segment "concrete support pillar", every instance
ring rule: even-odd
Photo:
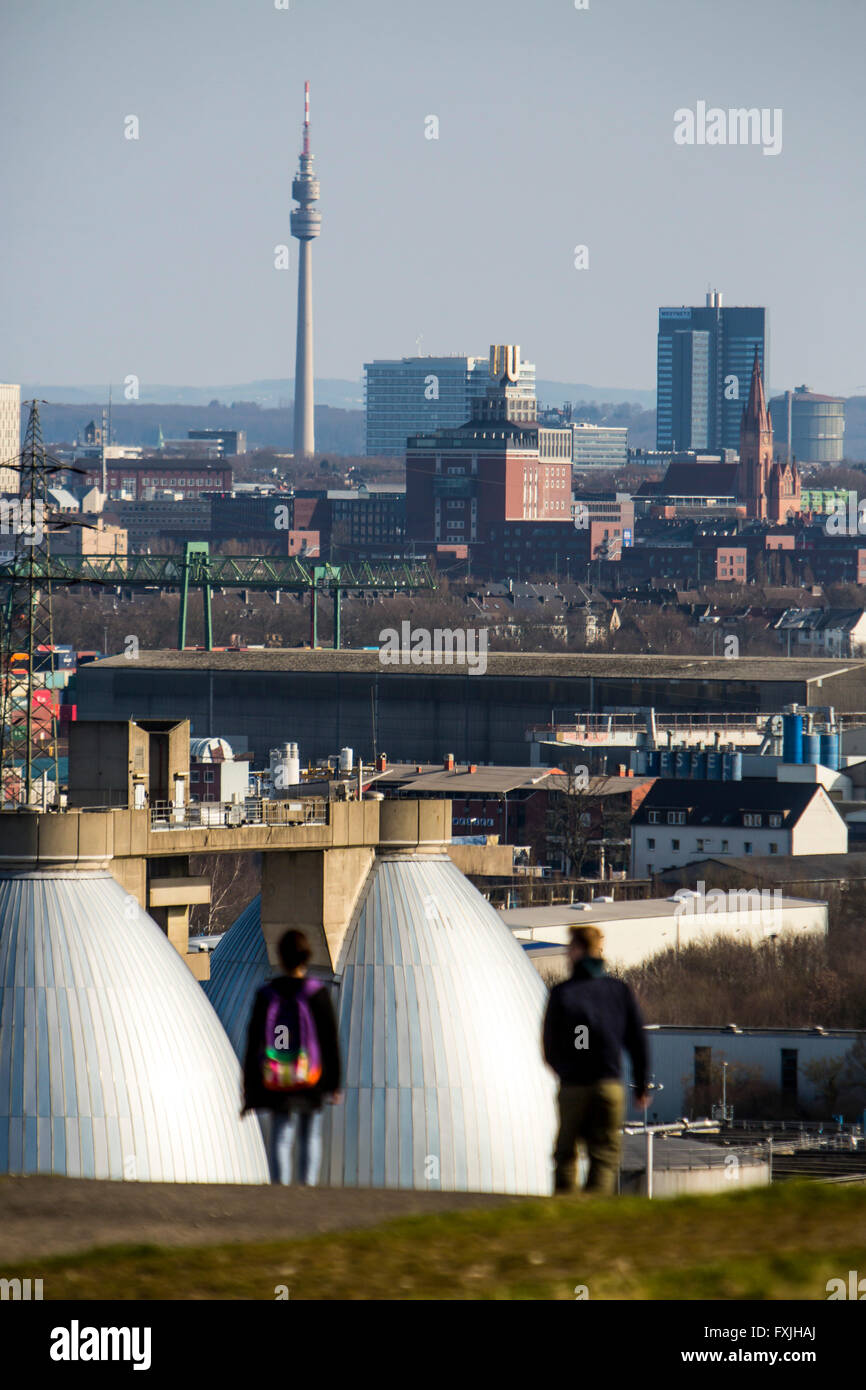
[[[146,911],[148,910],[147,897],[147,862],[145,858],[114,858],[109,863],[109,868],[112,875],[124,891],[136,900],[140,907]]]
[[[370,844],[316,851],[276,851],[263,855],[261,907],[262,929],[271,963],[277,965],[277,943],[287,929],[296,929],[306,933],[313,948],[312,964],[336,971],[348,926],[374,859],[374,849]]]

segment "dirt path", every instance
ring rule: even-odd
[[[335,1189],[302,1189],[259,1186],[117,1182],[38,1176],[0,1178],[0,1265],[36,1256],[85,1250],[99,1246],[126,1243],[184,1246],[285,1239],[341,1229],[359,1228],[402,1216],[489,1206],[520,1199],[484,1194]]]

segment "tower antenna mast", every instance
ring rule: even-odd
[[[314,205],[319,200],[319,183],[313,168],[313,157],[310,150],[310,83],[305,81],[303,141],[298,173],[292,183],[292,198],[298,205],[290,214],[291,235],[299,240],[299,255],[294,418],[294,454],[296,459],[313,455],[315,449],[314,426],[313,325],[312,290],[312,242],[321,232],[321,214]]]

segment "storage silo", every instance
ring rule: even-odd
[[[785,713],[783,717],[783,759],[784,763],[800,764],[803,760],[803,717],[796,713]]]
[[[270,765],[270,790],[272,795],[281,790],[298,785],[300,781],[300,764],[298,743],[285,743],[271,749],[269,757]]]
[[[841,766],[840,747],[840,737],[838,732],[825,732],[820,735],[820,761],[823,766],[835,771],[839,771]]]
[[[803,385],[770,400],[769,407],[776,445],[801,463],[818,464],[840,464],[844,456],[845,399],[812,392],[807,386]]]
[[[820,762],[821,746],[820,734],[811,732],[803,733],[802,744],[802,764],[815,765]]]

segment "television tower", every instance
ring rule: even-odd
[[[295,369],[294,439],[295,458],[314,454],[314,400],[311,241],[321,233],[321,213],[313,206],[319,200],[319,183],[313,171],[313,157],[310,150],[309,80],[305,84],[305,109],[302,148],[299,171],[292,184],[292,198],[300,205],[290,213],[291,235],[299,240],[298,306]]]

